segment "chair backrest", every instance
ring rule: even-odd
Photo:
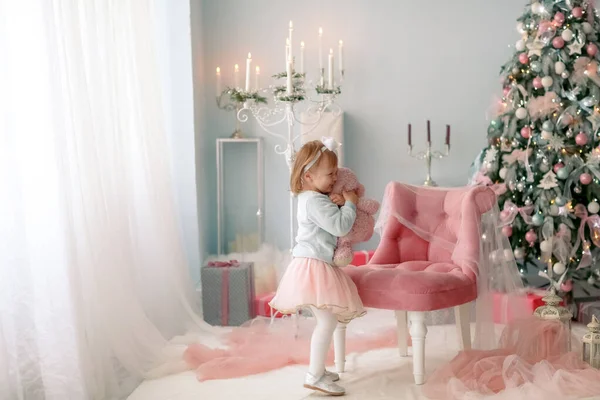
[[[477,273],[477,264],[472,261],[479,260],[480,223],[482,214],[488,211],[496,202],[496,196],[490,188],[479,186],[442,189],[413,186],[391,181],[386,187],[384,202],[387,209],[387,219],[380,242],[369,264],[394,264],[416,260],[424,260],[436,262],[449,262],[460,266],[465,274],[475,280]],[[398,216],[411,225],[410,229],[398,220]],[[419,236],[415,231],[429,233],[430,237]],[[458,247],[448,246],[454,243],[459,243]]]

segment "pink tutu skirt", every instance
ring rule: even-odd
[[[337,316],[338,321],[346,323],[355,318],[362,316],[366,313],[354,282],[339,268],[319,260],[310,258],[295,258],[290,264],[280,282],[276,294],[269,304],[273,308],[284,314],[292,314],[301,308],[315,307],[321,309],[329,309]]]

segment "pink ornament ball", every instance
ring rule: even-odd
[[[541,89],[543,86],[542,79],[539,77],[535,77],[533,81],[533,85],[535,89]]]
[[[572,11],[572,15],[576,18],[581,18],[583,15],[583,9],[580,7],[574,7]]]
[[[577,135],[576,134],[575,140],[577,145],[582,146],[586,145],[588,141],[588,138],[586,134],[582,132]]]
[[[510,214],[511,213],[507,210],[504,210],[500,212],[500,219],[503,220],[507,220],[509,218]]]
[[[530,138],[531,134],[531,128],[527,126],[526,126],[522,128],[520,134],[521,132],[521,136],[526,139]]]
[[[598,48],[595,44],[591,43],[587,46],[586,50],[587,54],[592,57],[594,57],[598,52]]]
[[[562,12],[557,12],[554,16],[554,22],[560,26],[565,22],[565,16]]]
[[[513,230],[511,226],[504,226],[502,229],[502,233],[507,237],[508,237],[512,236]]]
[[[568,292],[572,291],[573,287],[573,283],[572,280],[567,280],[562,283],[560,289],[564,292]]]
[[[533,230],[529,230],[526,234],[525,237],[526,241],[531,244],[533,244],[536,242],[537,238],[537,234]]]
[[[562,37],[555,37],[552,42],[553,47],[557,49],[560,49],[564,47],[565,43]]]
[[[522,64],[528,64],[529,60],[529,59],[526,53],[521,53],[519,56],[519,62]]]
[[[558,173],[558,169],[559,170],[564,167],[564,164],[562,163],[558,163],[554,165],[553,169],[554,173]]]
[[[580,175],[579,179],[581,183],[581,184],[586,185],[590,184],[592,181],[592,176],[588,173],[584,173]]]

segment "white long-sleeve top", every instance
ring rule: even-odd
[[[336,247],[338,237],[344,236],[350,232],[356,218],[356,207],[353,203],[348,201],[341,208],[332,202],[328,196],[314,191],[304,191],[298,195],[298,210],[297,208],[298,232],[296,238],[297,243],[292,252],[293,257],[303,257],[317,259],[332,264],[334,251]]]

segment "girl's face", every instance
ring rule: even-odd
[[[305,173],[305,182],[310,183],[306,189],[315,190],[323,194],[330,194],[337,179],[337,173],[338,169],[337,165],[331,165],[323,160],[325,162],[320,162]]]

